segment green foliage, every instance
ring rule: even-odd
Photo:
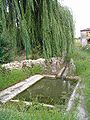
[[[4,69],[0,68],[0,89],[3,89],[7,87],[11,86],[11,85],[21,81],[24,80],[32,75],[42,73],[44,71],[43,68],[38,65],[37,67],[37,65],[32,68],[28,68],[26,67],[22,69],[16,70],[11,70],[13,71],[7,70],[6,70],[3,68]]]
[[[73,41],[73,27],[74,29],[73,23],[73,19],[72,15],[68,9],[53,1],[53,2],[49,0],[48,2],[46,1],[44,1],[43,6],[43,20],[42,24],[43,22],[42,28],[43,26],[43,35],[44,49],[43,47],[45,55],[49,57],[56,56],[64,55],[65,56],[69,56],[69,55],[71,52]]]
[[[32,58],[34,53],[35,54],[36,54],[38,50],[39,56],[43,56],[47,58],[49,58],[55,56],[66,56],[66,58],[69,58],[71,55],[72,51],[72,47],[74,43],[73,41],[74,35],[74,31],[73,18],[71,13],[68,8],[61,6],[60,3],[57,2],[57,0],[33,0],[23,1],[15,0],[8,2],[7,0],[8,10],[7,12],[6,0],[4,0],[0,3],[2,3],[2,7],[1,11],[2,11],[1,15],[2,17],[1,22],[3,22],[2,28],[3,38],[7,30],[10,37],[6,39],[8,39],[11,45],[13,53],[13,57],[16,56],[18,50],[18,52],[21,50],[25,51],[27,60],[31,53]]]
[[[84,89],[82,89],[84,96],[85,99],[84,100],[85,107],[87,114],[88,112],[88,116],[90,119],[90,51],[89,50],[90,48],[86,49],[87,48],[84,49],[79,46],[80,47],[76,47],[76,49],[75,49],[73,58],[74,58],[76,66],[76,71],[78,76],[79,75],[81,77],[83,85],[84,85]]]
[[[11,44],[7,36],[7,39],[6,36],[1,36],[0,41],[0,63],[10,62],[12,59],[12,55],[11,57],[12,53],[12,49]],[[6,32],[6,34],[7,34],[7,33]]]
[[[29,38],[30,40],[29,35],[27,30],[26,21],[24,20],[22,20],[21,23],[22,34],[22,38],[24,43],[26,54],[26,59],[28,59],[29,51],[31,47],[30,48]]]
[[[32,106],[28,106],[24,105],[21,101],[21,103],[17,103],[17,104],[14,103],[10,104],[10,103],[3,106],[2,107],[1,109],[0,107],[0,120],[6,119],[7,120],[73,120],[71,119],[75,120],[77,119],[76,114],[75,112],[69,113],[65,113],[65,111],[61,112],[60,113],[59,109],[52,109],[46,108],[42,106],[41,106],[38,104],[33,104]]]
[[[8,14],[5,1],[1,1],[0,4],[1,9],[0,10],[0,16],[1,14],[0,21],[0,63],[12,61],[10,60],[14,60],[12,59],[15,55],[16,47],[16,33],[15,26],[12,26],[15,24],[15,20],[13,24],[12,23],[9,19],[9,14]]]

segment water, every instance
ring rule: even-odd
[[[33,101],[37,102],[36,101],[40,103],[42,103],[54,105],[63,105],[67,104],[68,101],[76,83],[72,81],[66,81],[59,79],[54,79],[46,78],[48,79],[43,79],[38,82],[26,90],[15,97],[15,99],[17,99],[31,102]]]

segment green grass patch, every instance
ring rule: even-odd
[[[32,68],[27,68],[27,67],[22,69],[14,70],[9,71],[11,70],[7,70],[0,68],[0,90],[1,90],[10,86],[14,84],[23,80],[24,80],[32,75],[39,74],[40,72],[40,74],[45,70],[43,68],[38,65],[37,65]]]
[[[64,111],[62,112],[58,109],[52,109],[41,106],[39,104],[35,104],[35,103],[31,106],[27,106],[21,102],[22,103],[10,103],[3,106],[1,106],[0,111],[0,120],[5,120],[3,119],[8,120],[76,120],[76,118],[77,118],[75,113],[65,113]]]
[[[75,52],[73,57],[76,65],[77,70],[76,68],[77,72],[76,70],[77,75],[79,75],[82,79],[83,85],[85,85],[85,89],[83,89],[84,96],[85,100],[84,98],[85,101],[86,109],[88,113],[88,117],[90,117],[90,48],[87,49],[87,47],[85,48],[84,49],[79,46],[80,47],[76,47]]]

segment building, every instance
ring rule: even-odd
[[[88,28],[86,29],[80,30],[81,37],[81,41],[82,47],[84,47],[88,44],[90,44],[90,28]]]

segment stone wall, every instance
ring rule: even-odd
[[[40,58],[36,60],[30,60],[32,59],[27,60],[23,60],[19,62],[20,61],[9,62],[11,63],[3,64],[2,67],[4,67],[6,69],[12,70],[13,69],[20,69],[24,67],[33,67],[35,65],[39,65],[43,67],[45,67],[45,59],[41,58]]]

